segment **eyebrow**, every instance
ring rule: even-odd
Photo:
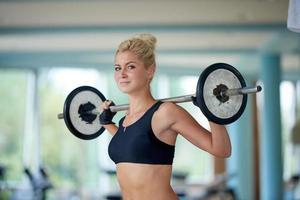
[[[131,63],[137,63],[134,61],[130,61],[124,64],[127,65]],[[120,64],[115,63],[114,66],[120,66]]]

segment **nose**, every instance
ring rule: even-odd
[[[127,76],[127,73],[126,68],[122,68],[121,71],[121,76],[122,78]]]

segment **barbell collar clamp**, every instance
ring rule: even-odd
[[[63,113],[59,113],[57,116],[58,119],[64,119],[64,114]]]

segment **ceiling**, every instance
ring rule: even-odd
[[[104,0],[94,1],[65,0],[43,1],[34,0],[28,1],[13,0],[9,1],[0,1],[0,68],[31,68],[54,67],[92,67],[110,70],[113,64],[114,50],[121,41],[140,32],[150,32],[158,38],[157,51],[157,58],[160,70],[167,73],[194,74],[211,64],[217,62],[225,62],[235,66],[244,73],[257,78],[259,71],[261,54],[266,53],[280,54],[283,71],[285,76],[291,79],[298,79],[297,74],[300,74],[300,40],[299,33],[290,32],[286,27],[288,8],[288,0],[187,0],[183,1],[175,0],[122,0],[108,1]]]

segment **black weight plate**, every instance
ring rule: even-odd
[[[104,132],[104,127],[100,123],[97,116],[92,123],[88,123],[80,118],[79,109],[81,105],[88,103],[92,103],[95,107],[99,107],[102,102],[106,100],[104,96],[100,91],[93,87],[89,86],[80,86],[72,91],[67,97],[64,104],[64,120],[67,127],[72,134],[81,139],[88,140],[94,139]]]
[[[215,63],[206,68],[201,74],[198,80],[196,94],[197,103],[203,113],[209,120],[219,124],[223,124],[223,125],[231,123],[237,120],[243,113],[247,103],[247,94],[241,95],[229,96],[229,100],[225,102],[222,102],[215,97],[212,90],[221,84],[226,86],[230,89],[234,89],[246,87],[245,80],[237,69],[230,65],[225,63]]]

